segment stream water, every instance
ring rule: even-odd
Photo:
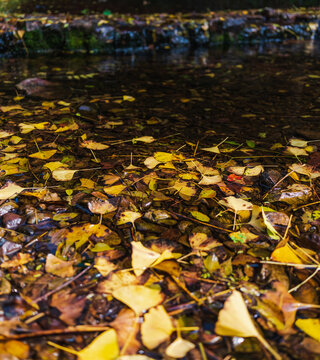
[[[128,123],[127,131],[134,134],[143,128],[145,134],[157,137],[179,133],[178,137],[195,141],[204,138],[206,130],[213,130],[224,136],[240,136],[244,139],[258,137],[273,141],[280,136],[294,135],[297,131],[309,129],[318,132],[318,121],[320,114],[319,82],[320,78],[320,44],[312,41],[279,43],[237,48],[227,48],[199,49],[192,52],[183,49],[165,53],[112,57],[102,56],[80,57],[44,57],[2,60],[1,65],[1,105],[12,104],[17,91],[14,85],[25,79],[36,77],[59,83],[56,92],[50,93],[47,100],[63,100],[77,105],[92,102],[87,110],[92,112],[91,126],[100,125],[92,119],[96,114],[106,119],[119,119]],[[119,106],[119,112],[114,110],[114,103],[96,105],[93,100],[109,94],[110,100],[125,95],[133,96],[136,100],[124,109]],[[45,93],[43,98],[33,97],[26,97],[18,104],[30,109],[47,99]],[[155,117],[159,120],[148,125],[148,119]]]

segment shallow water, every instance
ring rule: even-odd
[[[112,105],[98,106],[95,110],[102,118],[120,119],[128,123],[128,131],[133,132],[137,130],[156,137],[179,133],[182,139],[206,141],[204,135],[207,130],[213,130],[224,136],[247,139],[260,137],[273,142],[280,137],[294,135],[297,130],[309,128],[317,131],[320,114],[319,82],[320,78],[320,44],[312,41],[278,43],[276,44],[263,44],[247,47],[218,48],[189,51],[185,49],[167,52],[115,57],[104,56],[48,57],[2,60],[1,65],[1,105],[14,104],[12,98],[18,93],[14,85],[27,78],[37,77],[57,82],[65,91],[57,91],[50,100],[63,100],[78,104],[85,103],[107,94],[113,99],[125,95],[134,96],[136,100],[130,106],[117,113],[111,111]],[[34,97],[26,97],[18,103],[30,109],[45,100]],[[157,124],[147,125],[146,121],[154,116],[160,119]]]

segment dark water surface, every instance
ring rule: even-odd
[[[76,114],[78,105],[88,103],[93,109],[90,124],[99,128],[99,121],[93,120],[96,116],[106,120],[121,120],[128,124],[126,131],[133,136],[140,135],[167,136],[178,132],[181,139],[205,141],[206,131],[213,130],[224,136],[246,139],[264,138],[265,141],[291,136],[302,130],[312,130],[317,138],[320,109],[319,85],[320,81],[320,44],[312,41],[267,44],[241,48],[228,48],[200,49],[193,52],[183,50],[164,53],[115,57],[102,56],[80,57],[41,57],[29,59],[17,59],[3,60],[1,64],[1,105],[14,105],[13,97],[18,93],[14,85],[27,78],[36,77],[50,80],[58,83],[57,91],[46,99],[70,101]],[[19,104],[30,110],[45,100],[26,96]],[[125,106],[121,104],[115,106],[114,100],[125,95],[133,96],[136,100]],[[100,102],[89,104],[91,100],[107,96],[111,99],[109,104]],[[148,121],[155,116],[158,121]]]

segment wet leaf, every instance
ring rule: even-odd
[[[257,329],[253,321],[250,316],[242,296],[240,292],[234,290],[225,303],[223,309],[219,312],[218,321],[216,324],[215,331],[218,335],[226,336],[249,337],[254,337],[258,339],[277,360],[281,360],[282,358],[265,340]]]
[[[180,337],[178,337],[175,341],[170,344],[166,349],[166,355],[173,358],[181,358],[185,357],[187,353],[191,350],[195,348],[195,345],[191,342],[184,339]]]
[[[130,223],[134,224],[135,220],[136,220],[142,216],[142,214],[138,212],[130,211],[123,211],[120,215],[118,220],[117,223],[118,225],[127,224],[125,223]]]
[[[74,262],[72,261],[66,261],[62,260],[51,254],[48,254],[46,260],[45,268],[47,272],[63,278],[72,277],[75,273],[73,266]]]
[[[164,308],[162,305],[157,307],[150,310],[144,317],[144,321],[141,326],[141,330],[142,342],[147,348],[151,350],[155,348],[165,341],[169,339],[171,334],[174,330],[171,320]]]
[[[58,168],[52,171],[52,176],[55,180],[60,181],[68,181],[72,180],[73,177],[77,170],[66,169],[60,168]]]
[[[113,204],[108,200],[102,200],[96,199],[89,202],[88,203],[88,207],[91,212],[97,214],[103,214],[112,212],[116,210],[117,208],[117,206]]]
[[[104,257],[100,256],[95,258],[95,263],[94,267],[101,273],[101,275],[106,277],[108,275],[117,268],[117,266],[111,262],[109,261]]]
[[[320,319],[316,319],[312,318],[314,319],[300,319],[296,320],[295,324],[297,327],[316,340],[320,342]]]
[[[198,211],[193,210],[195,211],[190,211],[191,215],[195,218],[200,221],[207,222],[209,222],[211,218],[206,215]]]
[[[7,182],[4,186],[0,188],[0,200],[5,200],[13,198],[20,194],[21,192],[25,190],[25,188],[23,188],[16,184],[12,182]]]
[[[222,179],[220,175],[216,175],[214,176],[204,176],[198,184],[201,185],[214,185],[219,183],[223,180]]]
[[[224,198],[225,199],[219,201],[221,204],[237,212],[245,210],[252,210],[253,206],[252,203],[249,202],[240,198],[237,198],[233,196],[231,196]]]
[[[128,306],[138,315],[142,314],[145,311],[152,307],[159,305],[163,300],[163,296],[158,289],[149,288],[145,286],[139,285],[127,285],[129,286],[124,286],[113,291],[112,294],[115,298],[124,303]]]
[[[136,142],[150,143],[154,142],[156,140],[151,136],[141,136],[143,137],[134,138],[133,140]]]
[[[45,151],[40,151],[29,155],[29,157],[45,160],[46,160],[52,157],[57,151],[58,150],[43,150]]]
[[[84,140],[80,145],[81,147],[93,150],[104,150],[108,148],[109,148],[109,146],[101,143],[96,142],[92,140]]]

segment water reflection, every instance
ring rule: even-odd
[[[90,56],[40,57],[25,59],[21,58],[17,59],[2,59],[0,63],[1,71],[10,73],[13,80],[20,80],[26,77],[34,76],[45,77],[59,77],[62,73],[71,75],[74,74],[83,74],[93,72],[114,74],[118,71],[132,70],[136,67],[155,66],[171,66],[176,67],[187,66],[206,67],[214,64],[220,62],[233,64],[240,63],[245,60],[259,56],[269,56],[284,57],[289,55],[299,57],[303,56],[314,57],[319,57],[320,53],[320,42],[315,40],[307,41],[288,41],[281,43],[270,43],[266,42],[254,45],[226,47],[200,48],[192,50],[183,47],[174,49],[170,51],[155,52],[151,51],[147,53],[139,54],[133,53],[130,55],[106,56]]]

